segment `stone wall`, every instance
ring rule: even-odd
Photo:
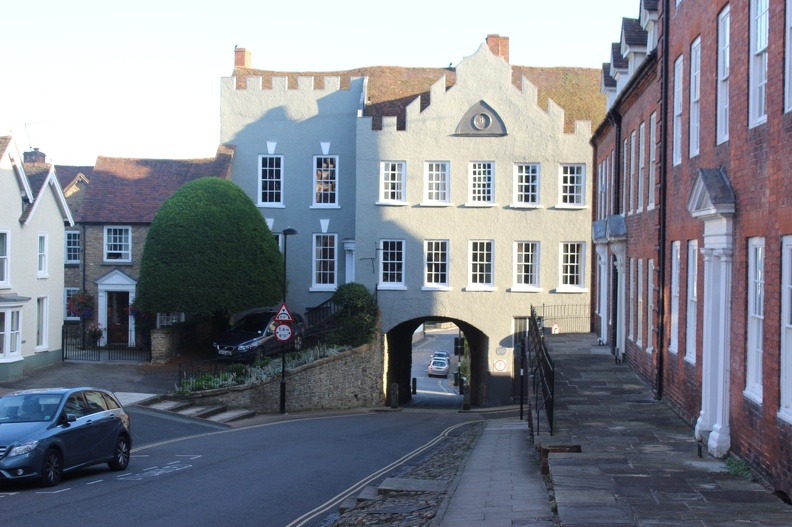
[[[385,404],[384,374],[384,349],[380,338],[375,342],[334,355],[286,372],[286,412],[298,412],[316,410],[344,409],[381,406]],[[261,413],[276,413],[280,411],[280,377],[247,385],[200,392],[189,396],[198,405],[221,405],[233,408],[245,408]]]

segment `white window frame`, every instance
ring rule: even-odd
[[[48,297],[38,297],[36,300],[36,321],[35,352],[48,351],[49,311],[49,301]]]
[[[314,187],[312,190],[312,208],[340,208],[339,179],[339,156],[335,155],[315,155],[313,158],[313,181]]]
[[[638,185],[637,208],[637,212],[642,212],[644,207],[645,179],[645,158],[646,160],[645,151],[646,146],[645,137],[645,122],[641,122],[639,128],[639,142],[638,165]]]
[[[654,259],[649,259],[647,263],[647,296],[646,315],[647,321],[646,352],[651,353],[654,348],[654,329],[653,322],[654,300]]]
[[[131,226],[115,225],[106,225],[103,230],[104,234],[103,239],[103,261],[106,263],[132,263],[132,230]],[[111,241],[110,236],[119,236],[122,232],[126,232],[126,241]],[[117,250],[109,251],[111,245],[122,245],[121,250]],[[109,254],[119,254],[120,258],[109,258]]]
[[[743,393],[748,398],[761,405],[763,396],[763,377],[762,373],[763,361],[764,308],[765,254],[765,241],[763,237],[748,238],[747,314],[746,327],[747,332],[746,347],[746,385]]]
[[[634,129],[630,136],[630,183],[628,191],[629,193],[629,203],[630,209],[629,211],[632,215],[636,210],[635,192],[636,190],[636,133]]]
[[[686,318],[686,347],[684,360],[692,364],[696,363],[697,316],[698,310],[697,293],[698,271],[698,240],[688,240],[687,269],[687,295]]]
[[[495,203],[495,162],[491,161],[470,161],[468,171],[469,180],[468,191],[468,199],[467,206],[493,206]]]
[[[750,0],[750,36],[749,59],[749,128],[763,124],[767,119],[767,85],[768,63],[769,25],[769,0]]]
[[[729,86],[730,64],[730,6],[728,5],[720,12],[718,20],[718,52],[717,75],[717,98],[716,121],[716,144],[720,144],[729,140]],[[790,59],[789,54],[787,56],[787,63]],[[787,16],[788,20],[790,16],[789,10]],[[788,47],[791,43],[787,41]]]
[[[380,162],[380,182],[379,199],[377,204],[394,204],[403,205],[407,204],[406,199],[406,162],[402,161],[395,161],[385,160]]]
[[[433,239],[424,241],[424,281],[423,290],[449,290],[449,240],[445,239]]]
[[[158,329],[164,327],[172,326],[179,323],[184,322],[185,318],[185,312],[158,312],[157,317],[156,326]]]
[[[81,261],[81,232],[77,230],[67,230],[65,233],[64,263],[67,265],[78,265]],[[76,258],[72,257],[76,255]]]
[[[699,155],[700,145],[700,105],[701,83],[701,40],[698,36],[691,45],[690,50],[690,79],[689,88],[690,92],[689,107],[689,157],[692,158]]]
[[[80,320],[79,313],[70,314],[68,308],[68,304],[71,297],[72,296],[80,291],[80,289],[76,287],[64,287],[64,302],[63,306],[64,310],[64,320],[72,320],[76,321]]]
[[[568,241],[559,243],[559,271],[557,292],[562,293],[579,293],[586,292],[585,278],[586,258],[586,243],[582,241]]]
[[[637,291],[636,274],[636,260],[633,258],[629,258],[629,308],[628,331],[628,339],[634,342],[635,338],[636,306],[636,295]]]
[[[513,176],[514,180],[514,187],[513,192],[514,200],[512,206],[516,208],[534,208],[539,206],[540,202],[540,175],[541,171],[540,164],[536,163],[515,163]]]
[[[623,141],[623,170],[621,175],[622,179],[622,185],[621,186],[622,192],[621,211],[623,215],[626,215],[628,211],[628,187],[627,183],[628,165],[628,140],[626,137]]]
[[[379,241],[379,278],[378,289],[400,290],[405,289],[405,240],[401,239],[383,239]]]
[[[421,205],[428,206],[446,206],[450,204],[450,163],[447,161],[426,161],[424,167],[424,199]]]
[[[333,233],[319,233],[313,235],[312,246],[312,280],[311,291],[335,291],[337,288],[338,272],[338,265],[337,234]],[[321,253],[323,251],[330,251],[329,255]]]
[[[636,303],[637,301],[636,314],[637,318],[636,323],[636,343],[640,348],[643,343],[643,315],[644,307],[643,274],[643,259],[638,259],[637,270],[637,288]]]
[[[10,231],[6,230],[0,230],[0,288],[6,288],[11,287],[11,280],[10,276],[11,266],[11,240]]]
[[[258,156],[257,193],[257,206],[264,207],[283,208],[284,186],[285,161],[283,155],[270,155],[261,154]],[[263,165],[266,160],[268,162],[267,166]],[[269,199],[264,199],[265,195]],[[268,176],[265,180],[265,174]]]
[[[540,292],[540,241],[524,240],[526,241],[515,241],[513,247],[514,272],[512,290],[523,292]]]
[[[785,112],[792,111],[792,2],[786,0],[785,37]]]
[[[778,417],[789,423],[792,423],[792,235],[782,236],[782,252],[781,256],[782,264],[781,297],[781,319],[780,323],[781,339],[780,362],[780,396]]]
[[[559,168],[559,202],[557,208],[584,208],[586,205],[585,201],[586,185],[586,168],[585,164],[561,164]]]
[[[671,298],[670,321],[670,335],[668,351],[674,354],[678,353],[679,321],[680,283],[680,241],[672,241],[671,248]]]
[[[656,148],[657,150],[656,140],[657,116],[655,111],[650,115],[649,134],[649,165],[647,191],[647,211],[655,209],[656,164]]]
[[[479,239],[475,240],[468,240],[468,291],[490,291],[495,289],[494,282],[495,242],[491,239]]]
[[[48,233],[39,233],[37,241],[37,278],[46,278],[49,276],[48,269]]]
[[[672,164],[675,166],[681,164],[682,154],[681,155],[682,145],[682,107],[683,67],[684,63],[682,54],[676,60],[674,66],[674,81],[673,104],[673,129],[672,152]]]
[[[16,360],[22,355],[22,333],[23,321],[22,306],[17,304],[4,306],[0,310],[0,316],[2,316],[2,320],[0,320],[0,363]]]

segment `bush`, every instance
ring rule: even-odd
[[[343,307],[338,327],[329,335],[328,339],[332,344],[345,345],[355,347],[371,341],[376,332],[378,309],[373,297],[364,285],[355,282],[341,285],[332,298],[333,302]]]

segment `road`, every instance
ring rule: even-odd
[[[0,525],[30,527],[56,523],[60,527],[84,527],[94,525],[199,526],[233,525],[238,526],[319,526],[331,517],[345,497],[358,493],[363,486],[380,481],[390,473],[424,453],[445,433],[454,433],[453,427],[481,419],[475,414],[411,410],[402,412],[359,412],[347,415],[321,416],[266,423],[242,428],[207,427],[187,418],[180,424],[173,416],[135,415],[135,425],[142,428],[139,435],[151,438],[157,436],[156,430],[166,430],[158,441],[136,444],[129,467],[125,472],[111,472],[104,466],[94,467],[66,476],[59,486],[47,490],[31,484],[0,482]]]
[[[427,408],[457,410],[462,409],[463,397],[458,393],[459,388],[453,385],[453,373],[458,367],[458,358],[453,356],[454,344],[454,338],[458,336],[458,329],[452,329],[427,331],[425,338],[417,342],[413,346],[411,376],[416,379],[416,392],[408,406],[414,408]],[[427,370],[431,356],[436,351],[447,351],[451,358],[451,367],[448,378],[434,377],[428,377]]]

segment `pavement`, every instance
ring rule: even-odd
[[[705,447],[694,440],[692,427],[678,416],[664,402],[653,399],[649,387],[625,364],[616,364],[608,348],[599,346],[594,334],[546,336],[549,352],[555,363],[555,397],[552,436],[544,412],[535,412],[533,399],[525,402],[525,418],[489,419],[432,525],[436,527],[626,527],[792,527],[792,506],[779,499],[763,482],[730,474],[725,463],[708,455]],[[126,406],[138,404],[174,391],[181,357],[162,365],[102,361],[97,363],[64,362],[36,370],[15,381],[0,382],[0,394],[18,389],[57,386],[88,385],[105,387],[115,392]]]

